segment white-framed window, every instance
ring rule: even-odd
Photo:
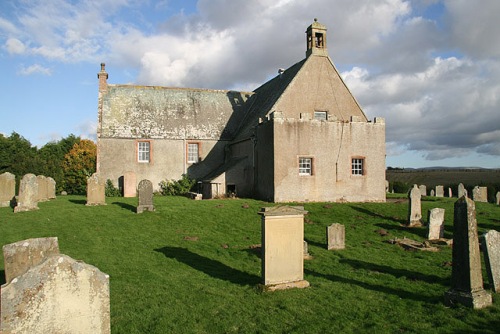
[[[318,120],[322,120],[326,121],[327,119],[327,112],[325,111],[314,111],[314,119]]]
[[[351,171],[352,169],[352,175],[364,175],[364,158],[352,158],[352,162],[351,167],[352,165]]]
[[[197,163],[199,160],[199,144],[197,143],[188,143],[187,152],[187,162],[190,163]]]
[[[312,158],[302,157],[300,157],[299,160],[299,175],[312,175]]]
[[[137,144],[137,161],[143,163],[149,163],[150,161],[150,142],[148,141],[138,141]]]

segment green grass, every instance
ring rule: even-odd
[[[398,236],[424,241],[426,228],[407,229],[401,226],[407,216],[407,203],[392,195],[392,203],[350,203],[344,204],[306,203],[305,239],[313,259],[304,262],[305,279],[311,283],[311,288],[262,293],[257,287],[261,276],[261,261],[258,253],[250,246],[261,243],[259,208],[273,204],[244,199],[195,201],[180,197],[154,197],[156,211],[134,214],[137,199],[107,198],[107,206],[85,207],[85,196],[60,197],[56,200],[39,204],[40,210],[14,214],[10,208],[0,208],[0,241],[2,245],[29,238],[58,236],[61,253],[95,266],[110,276],[111,302],[111,324],[113,333],[408,333],[498,333],[500,326],[500,303],[498,294],[494,294],[494,305],[484,310],[472,310],[462,307],[448,308],[443,303],[443,296],[450,286],[451,268],[444,263],[451,261],[451,248],[443,248],[438,252],[409,252],[383,241]],[[479,233],[492,229],[500,230],[500,208],[488,203],[476,203]],[[326,225],[340,223],[346,225],[346,250],[326,251]],[[424,218],[429,208],[441,207],[446,209],[445,237],[452,237],[453,199],[425,198],[422,204]],[[0,282],[4,283],[3,258],[0,254]],[[376,233],[381,229],[388,231],[387,237]]]

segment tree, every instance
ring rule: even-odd
[[[62,165],[64,173],[64,189],[71,194],[84,194],[86,191],[86,186],[87,178],[95,172],[96,168],[96,144],[90,140],[80,140],[79,142],[74,144],[73,148],[65,155]]]

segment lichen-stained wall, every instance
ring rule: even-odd
[[[375,122],[349,122],[287,119],[283,118],[274,118],[274,144],[275,158],[274,185],[275,189],[274,202],[302,201],[365,202],[385,202],[385,123],[383,119],[377,118]],[[312,175],[304,176],[299,175],[299,157],[312,157]],[[364,175],[351,175],[351,158],[364,158]]]

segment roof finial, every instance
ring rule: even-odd
[[[317,22],[319,20],[316,18],[314,18],[314,22]]]

